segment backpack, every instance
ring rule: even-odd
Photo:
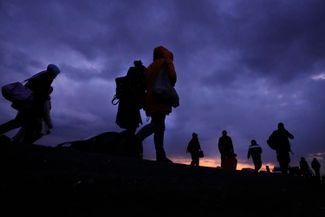
[[[47,98],[50,90],[51,89],[51,85],[56,76],[54,73],[46,71],[43,71],[36,74],[30,78],[26,80],[25,79],[26,83],[25,86],[29,88],[33,93],[35,98],[37,98],[37,100],[41,100],[41,101]]]
[[[167,71],[167,67],[166,63],[164,63],[155,81],[153,88],[153,93],[158,101],[162,103],[166,103],[170,105],[175,108],[179,106],[179,97],[175,87],[173,87],[168,77]]]
[[[116,124],[120,127],[126,129],[137,128],[142,122],[141,118],[140,109],[144,107],[146,91],[144,72],[147,69],[142,65],[141,61],[134,61],[134,67],[130,67],[126,76],[118,77],[115,79],[116,87],[116,92],[112,100],[112,105],[118,105],[118,108],[116,118]]]
[[[269,137],[267,141],[267,143],[271,149],[276,150],[277,148],[277,141],[275,133],[273,132]]]
[[[35,105],[40,102],[44,102],[48,98],[50,93],[53,89],[51,86],[51,84],[56,77],[60,72],[59,68],[53,64],[49,64],[46,70],[40,72],[25,80],[25,85],[20,82],[16,82],[5,85],[2,88],[2,94],[4,98],[12,102],[12,107],[17,110],[22,111],[20,110],[28,111],[35,110]]]
[[[12,102],[12,107],[17,110],[28,109],[26,108],[32,107],[33,101],[34,99],[32,90],[31,90],[20,82],[13,82],[15,83],[10,83],[2,87],[2,94],[4,98],[11,102]]]
[[[204,158],[204,152],[201,150],[199,150],[198,154],[199,158]]]
[[[135,61],[134,63],[135,67],[130,67],[126,76],[119,77],[115,78],[116,90],[116,92],[112,100],[112,104],[115,105],[119,104],[120,100],[122,100],[126,101],[140,109],[144,107],[146,86],[145,81],[144,72],[146,68],[142,65],[141,61]]]

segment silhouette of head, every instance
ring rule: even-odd
[[[47,67],[47,70],[45,71],[53,73],[54,76],[56,76],[60,73],[60,69],[58,68],[59,67],[53,64],[49,64]]]
[[[254,145],[258,144],[257,143],[256,140],[252,139],[254,140],[251,140],[251,144]]]
[[[227,131],[225,130],[223,130],[222,133],[223,136],[226,136],[227,135]]]
[[[136,71],[143,72],[147,69],[146,68],[143,64],[141,60],[134,60],[133,64],[134,62],[134,67],[132,67],[136,69]]]
[[[135,60],[134,62],[134,66],[137,67],[139,67],[143,65],[141,60]]]
[[[278,122],[278,129],[284,129],[284,125],[281,121],[279,124]]]
[[[194,132],[193,131],[192,136],[193,138],[197,138],[198,136],[198,134]]]
[[[166,59],[172,60],[173,62],[173,53],[169,50],[166,48],[162,46],[159,46],[155,48],[154,47],[153,58],[154,61],[161,58]]]

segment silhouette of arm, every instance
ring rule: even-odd
[[[232,140],[229,136],[229,142],[230,148],[229,146],[231,153],[234,153],[233,142],[232,144]]]
[[[221,154],[223,153],[222,145],[221,138],[219,138],[218,145],[218,149]]]
[[[192,144],[192,140],[191,139],[187,146],[186,152],[189,152],[190,154],[192,147],[191,149]]]
[[[290,132],[286,130],[286,135],[287,133],[288,138],[293,139],[294,139],[294,137]]]

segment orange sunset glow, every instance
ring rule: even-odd
[[[206,157],[200,160],[200,166],[209,167],[215,168],[220,166],[220,159],[210,158]],[[173,157],[172,160],[176,163],[190,165],[191,159],[189,158],[177,157]],[[238,161],[237,166],[237,170],[240,170],[244,168],[249,168],[254,169],[254,167],[253,163],[245,163]],[[273,167],[274,169],[274,164],[269,162],[268,162],[264,164],[263,165],[261,169],[263,171],[267,170],[265,168],[266,165],[268,165],[272,171]]]

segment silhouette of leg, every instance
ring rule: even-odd
[[[254,159],[253,157],[254,168],[255,166],[255,172],[257,172],[257,174],[260,169],[262,165],[262,163],[260,159]]]
[[[195,161],[195,166],[199,166],[199,158],[196,158]]]
[[[169,162],[173,162],[167,158],[166,155],[164,148],[164,141],[165,123],[165,119],[166,115],[164,114],[158,114],[154,116],[153,115],[154,131],[154,140],[156,152],[156,160],[158,161]]]
[[[23,140],[24,140],[25,132],[25,128],[21,127],[14,137],[12,139],[12,143],[15,144],[22,144]]]
[[[23,125],[17,133],[13,138],[13,143],[16,144],[33,144],[36,140],[40,139],[43,135],[41,134],[41,130],[42,124],[40,119],[36,119],[31,117],[23,123]]]
[[[316,172],[316,176],[318,180],[322,179],[320,177],[320,172],[319,168]]]
[[[195,152],[192,154],[193,164],[195,166],[199,166],[199,156],[197,152]]]
[[[288,174],[289,165],[290,161],[290,157],[288,152],[280,152],[278,153],[277,154],[277,158],[283,175],[284,174]]]
[[[142,141],[154,133],[154,125],[152,121],[150,123],[141,128],[137,134],[135,135]]]
[[[141,128],[139,132],[136,134],[141,141],[142,141],[149,136],[153,134],[154,134],[154,141],[156,152],[156,157],[157,161],[162,161],[171,162],[166,156],[164,148],[164,139],[165,123],[165,119],[166,115],[164,114],[156,114],[152,116],[152,119],[150,123]]]
[[[221,168],[225,169],[225,158],[222,154],[221,157]]]
[[[194,166],[195,166],[195,157],[193,153],[189,153],[191,154],[191,164],[189,165]]]
[[[16,118],[9,121],[1,125],[0,126],[0,135],[12,130],[20,127],[21,126],[21,122],[19,118],[16,117]]]

